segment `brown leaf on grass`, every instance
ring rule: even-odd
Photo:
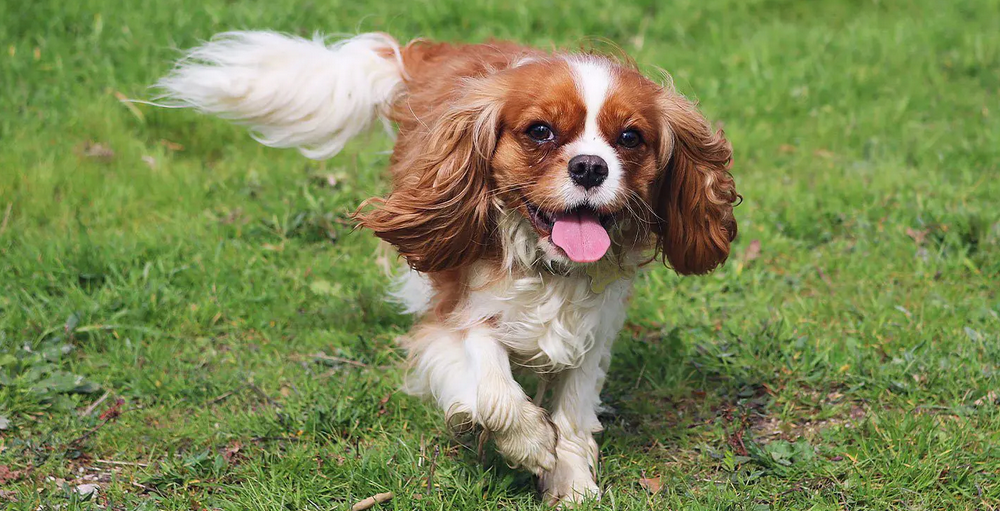
[[[0,485],[6,484],[7,482],[16,481],[22,478],[24,474],[25,470],[12,470],[6,465],[0,465]]]
[[[115,156],[115,152],[107,145],[102,143],[98,143],[91,141],[86,141],[82,147],[82,153],[85,157],[95,159],[104,162],[109,162],[113,160]]]
[[[19,502],[16,491],[8,490],[4,490],[0,489],[0,501]]]
[[[788,154],[796,152],[796,147],[792,145],[788,144],[783,144],[778,147],[778,151],[781,153],[785,153]]]
[[[184,150],[184,145],[170,141],[162,138],[159,142],[160,144],[170,151],[180,151]]]
[[[377,413],[379,416],[383,415],[388,412],[385,407],[392,395],[392,393],[390,393],[385,396],[379,401],[379,409]]]
[[[917,245],[922,245],[929,231],[925,229],[918,231],[911,228],[907,226],[906,233]]]
[[[761,249],[761,242],[757,239],[753,239],[747,247],[744,252],[743,259],[744,263],[748,263],[760,257]]]
[[[94,494],[102,489],[99,484],[89,483],[77,485],[73,490],[74,492],[82,496],[88,496]]]
[[[818,157],[825,158],[832,158],[834,155],[835,157],[834,153],[828,150],[824,149],[818,149],[814,151],[814,155]]]
[[[638,482],[642,488],[646,489],[649,493],[654,495],[660,491],[661,487],[661,480],[660,476],[651,477],[647,477],[643,476],[645,477],[640,478]]]
[[[975,407],[980,407],[988,405],[992,405],[1000,403],[1000,395],[995,391],[989,391],[987,394],[977,400],[973,403]]]
[[[736,431],[735,433],[728,438],[727,443],[733,448],[737,455],[743,456],[747,456],[748,454],[744,441],[745,427],[746,426],[742,425]]]
[[[243,445],[237,440],[232,440],[223,451],[222,455],[226,462],[232,463],[240,458],[240,452]]]

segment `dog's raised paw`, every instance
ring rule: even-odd
[[[520,411],[519,419],[503,431],[494,431],[493,435],[497,450],[513,466],[519,466],[538,475],[556,468],[556,446],[557,436],[555,427],[544,410],[528,402]]]

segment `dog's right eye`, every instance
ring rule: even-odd
[[[540,142],[545,142],[554,140],[554,133],[550,127],[541,123],[530,126],[526,133],[534,140]]]

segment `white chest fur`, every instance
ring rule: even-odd
[[[482,286],[474,281],[470,295],[457,312],[464,326],[472,327],[488,321],[496,325],[498,339],[521,364],[540,372],[557,372],[579,366],[591,349],[607,350],[624,323],[628,296],[632,287],[632,280],[618,280],[599,293],[592,292],[589,276],[563,276],[544,273],[532,276],[505,279]],[[429,295],[433,291],[425,277],[414,271],[403,276],[394,296],[410,312],[422,312],[430,302]]]

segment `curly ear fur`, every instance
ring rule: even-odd
[[[706,274],[728,259],[731,241],[737,236],[737,224],[733,214],[734,203],[741,199],[729,170],[732,160],[732,149],[721,130],[714,131],[692,103],[675,93],[668,92],[661,103],[668,135],[663,142],[662,154],[668,158],[662,175],[656,207],[658,216],[656,227],[658,247],[667,263],[679,274]]]
[[[482,257],[493,245],[489,238],[495,230],[494,210],[489,180],[489,162],[496,145],[500,102],[483,87],[470,86],[458,104],[446,106],[428,131],[415,133],[394,156],[395,187],[387,197],[367,200],[355,215],[361,226],[373,230],[377,236],[395,246],[411,267],[422,272],[438,272],[462,267]],[[375,209],[363,215],[360,210],[371,203]]]

